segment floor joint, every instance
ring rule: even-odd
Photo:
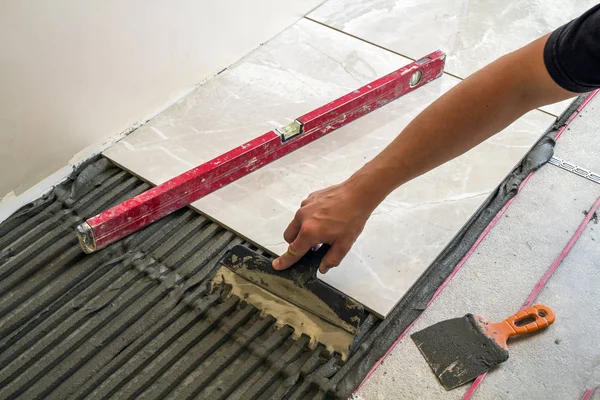
[[[557,157],[553,156],[548,163],[562,169],[589,180],[598,184],[600,184],[600,175],[582,167],[570,162]]]
[[[352,34],[331,26],[307,16],[303,17],[310,21],[350,37],[391,53],[411,60],[416,62],[416,59],[407,55],[390,49],[365,39]],[[462,81],[462,80],[466,79],[444,70],[444,74]],[[558,116],[554,114],[544,110],[540,108],[535,109],[550,116],[558,119]]]

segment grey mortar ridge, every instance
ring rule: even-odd
[[[139,261],[145,254],[137,252],[133,254],[127,254],[128,264],[136,267],[142,272],[137,272],[126,266],[121,270],[122,275],[118,275],[112,278],[117,278],[110,286],[115,287],[105,292],[99,292],[100,297],[91,301],[99,301],[98,305],[86,304],[82,314],[81,309],[70,315],[61,325],[56,327],[60,332],[70,320],[73,331],[82,336],[74,345],[70,342],[64,344],[59,341],[65,338],[68,331],[47,336],[23,353],[19,359],[13,361],[8,368],[0,372],[0,380],[6,374],[12,371],[10,382],[2,393],[10,392],[11,388],[19,383],[18,373],[29,366],[27,362],[18,360],[35,360],[35,355],[40,354],[47,348],[57,346],[35,363],[31,368],[30,374],[35,374],[26,385],[21,385],[17,392],[21,392],[31,382],[36,381],[33,387],[27,387],[27,394],[54,378],[44,374],[48,369],[56,367],[56,359],[64,360],[69,356],[72,349],[79,353],[84,352],[87,358],[94,349],[88,349],[89,345],[79,346],[84,340],[94,339],[94,335],[98,329],[110,330],[110,324],[119,330],[124,326],[113,321],[112,313],[101,322],[96,319],[96,324],[88,321],[90,313],[102,312],[106,314],[105,306],[109,304],[119,312],[119,297],[111,297],[112,292],[118,295],[123,293],[123,309],[127,310],[132,301],[136,300],[136,306],[142,309],[134,316],[138,317],[163,298],[165,293],[170,290],[177,282],[177,277],[170,278],[164,274],[169,271],[168,268],[159,266],[154,259]],[[166,283],[167,288],[160,289],[156,296],[152,297],[152,301],[145,301],[148,297],[142,296],[150,287],[149,282],[136,282],[145,275]],[[44,394],[54,387],[48,383],[44,389],[40,389]],[[144,289],[139,292],[130,292],[137,287]],[[49,346],[44,342],[51,340],[54,346]],[[112,321],[105,327],[102,322]],[[61,363],[58,369],[62,367],[69,363]],[[65,379],[62,375],[58,380]],[[87,331],[81,327],[88,327]],[[58,353],[58,349],[62,350],[62,353]],[[131,285],[131,290],[126,291]],[[155,244],[160,243],[156,239]],[[133,319],[128,323],[133,323]]]
[[[230,315],[223,313],[218,314],[216,318],[201,321],[201,325],[192,330],[187,330],[180,336],[163,352],[149,363],[119,391],[119,398],[144,398],[143,394],[148,392],[152,386],[162,392],[160,384],[156,385],[165,374],[171,376],[176,373],[180,376],[187,371],[179,369],[186,363],[194,362],[197,360],[188,356],[184,362],[182,355],[195,350],[197,344],[207,357],[229,339],[233,332],[246,323],[258,311],[251,307],[246,307],[239,312],[234,312]],[[223,305],[232,304],[232,311],[237,303],[237,299],[233,297]],[[164,382],[172,389],[174,383],[170,379]],[[222,310],[222,306],[218,306],[216,311]],[[212,314],[213,309],[207,313]]]
[[[257,380],[248,379],[236,394],[229,395],[229,400],[241,400],[257,398],[263,393],[268,392],[268,388],[272,386],[277,380],[286,366],[300,358],[305,352],[304,348],[308,345],[309,340],[307,336],[303,335],[289,347],[285,353],[278,358],[273,355],[268,357],[267,362],[269,366],[268,370]]]
[[[72,380],[70,370],[79,369],[83,360],[87,361],[93,357],[98,357],[96,348],[101,348],[100,353],[106,356],[113,353],[110,351],[134,340],[137,334],[126,337],[120,332],[125,328],[131,326],[136,322],[146,322],[163,316],[165,311],[158,306],[157,318],[147,318],[146,313],[152,315],[155,311],[155,306],[167,296],[174,289],[179,292],[175,297],[177,303],[183,292],[183,278],[178,274],[149,256],[139,252],[127,255],[124,260],[126,264],[133,265],[150,278],[160,282],[159,286],[153,289],[150,296],[145,294],[129,306],[106,326],[89,338],[90,342],[99,341],[103,346],[86,343],[76,349],[74,355],[69,355],[69,359],[74,358],[78,361],[78,365],[69,369],[65,368],[66,373],[57,378],[51,378],[46,374],[34,387],[43,385],[45,381],[51,381],[40,395],[45,396],[56,387],[56,381]],[[217,253],[223,253],[231,240],[231,236],[226,241],[216,244],[217,246],[209,256],[213,258]],[[75,388],[85,380],[81,380],[70,387]],[[63,397],[64,392],[58,391],[59,397]],[[179,246],[179,242],[175,241],[175,247]],[[133,256],[133,261],[126,260]],[[127,315],[133,313],[133,318]],[[144,329],[149,327],[151,325],[145,325]],[[164,241],[159,247],[163,247]]]
[[[72,395],[71,399],[82,399],[88,396],[92,398],[107,398],[112,396],[124,386],[131,379],[137,375],[155,360],[163,355],[168,348],[186,333],[191,336],[191,332],[195,331],[201,335],[203,330],[191,329],[204,320],[210,321],[206,327],[215,326],[220,320],[234,311],[238,303],[235,299],[218,305],[219,294],[208,296],[193,302],[194,307],[190,308],[188,302],[182,302],[162,318],[160,322],[142,334],[133,346],[128,347],[108,364],[103,367],[78,393]]]
[[[317,370],[317,368],[324,363],[321,358],[321,354],[325,350],[323,345],[319,344],[318,343],[316,351],[306,354],[306,357],[302,357],[290,365],[287,366],[283,372],[286,378],[284,379],[271,396],[271,399],[282,399],[287,393],[291,391],[293,387],[298,386],[298,382],[304,381],[307,377]]]

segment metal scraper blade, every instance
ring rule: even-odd
[[[508,351],[483,332],[472,314],[468,314],[463,317],[442,321],[411,335],[412,339],[439,380],[446,390],[451,390],[473,380],[494,366],[508,359]]]
[[[554,323],[555,317],[553,312],[547,305],[537,304],[522,309],[502,321],[494,323],[478,315],[467,314],[463,317],[442,321],[411,335],[413,340],[432,369],[446,390],[451,390],[476,378],[490,369],[494,366],[507,360],[509,356],[507,342],[511,336],[528,334],[545,329]]]

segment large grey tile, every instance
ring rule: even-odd
[[[123,161],[130,170],[143,172],[154,182],[161,182],[272,129],[280,127],[309,111],[411,62],[411,60],[383,51],[307,20],[302,20],[193,92],[166,111],[156,117],[103,153],[116,161]]]
[[[578,0],[566,2],[561,0],[510,0],[506,1],[434,0],[330,0],[308,15],[313,19],[414,59],[440,48],[448,54],[446,71],[459,77],[464,78],[503,55],[519,48],[571,20],[598,3],[594,0]],[[558,116],[568,104],[559,103],[541,109]]]
[[[526,1],[510,0],[502,2],[489,0],[480,1],[460,0],[329,0],[310,14],[309,17],[328,25],[415,59],[439,48],[448,53],[447,71],[462,78],[467,76],[499,57],[522,46],[571,20],[598,3],[594,0],[578,0],[567,2],[559,0],[530,0]]]
[[[365,400],[395,398],[394,393],[402,393],[402,399],[458,399],[468,390],[468,385],[449,392],[444,390],[409,336],[437,322],[469,313],[479,314],[497,322],[516,312],[571,238],[584,217],[583,211],[588,210],[600,194],[600,185],[548,165],[535,173],[502,217],[440,294],[424,312],[401,342],[395,347],[358,393]],[[581,366],[573,362],[575,357],[567,356],[569,350],[589,344],[588,340],[579,341],[582,333],[589,331],[593,324],[579,319],[598,312],[589,310],[576,316],[569,309],[598,296],[592,293],[597,277],[597,268],[590,266],[597,260],[596,249],[587,260],[574,258],[573,262],[582,261],[583,265],[575,269],[563,264],[551,279],[547,287],[552,287],[555,298],[548,298],[545,293],[539,298],[556,311],[556,323],[545,331],[526,339],[509,343],[510,357],[508,361],[491,371],[473,398],[502,398],[555,399],[580,398],[576,396],[554,396],[554,393],[576,393],[582,382],[589,377],[591,361],[600,354],[595,350],[589,352],[590,356]],[[570,375],[564,379],[556,379],[561,371]],[[528,378],[521,382],[518,375],[522,371]],[[592,279],[589,283],[577,283],[578,279]],[[568,342],[557,345],[553,342],[557,339]],[[494,384],[503,380],[511,383],[506,385]],[[566,354],[556,349],[565,345]],[[554,364],[555,358],[562,360],[558,366]],[[598,230],[593,222],[588,229]],[[564,387],[559,391],[553,391],[560,385]],[[585,329],[580,332],[580,321]],[[577,380],[569,380],[577,374]]]
[[[405,64],[408,60],[309,21],[302,21],[200,88],[187,98],[108,150],[105,155],[151,182],[159,183],[268,130],[286,123],[303,113]],[[553,120],[550,116],[536,111],[525,116],[497,136],[459,158],[406,185],[391,196],[377,209],[358,242],[341,267],[321,278],[385,316],[485,198]],[[455,78],[445,76],[383,108],[303,148],[196,202],[193,206],[276,253],[281,253],[287,248],[281,235],[302,200],[311,192],[342,181],[381,150],[425,107],[458,82]]]

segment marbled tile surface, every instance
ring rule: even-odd
[[[134,171],[143,171],[154,182],[164,181],[272,129],[288,124],[301,115],[411,62],[407,59],[382,50],[307,20],[302,20],[208,82],[166,111],[159,115],[106,151],[105,155],[116,160],[126,153],[126,167]]]
[[[303,20],[287,30],[106,151],[106,156],[150,182],[160,183],[304,113],[408,63],[406,59],[308,20]],[[342,265],[321,278],[383,315],[389,311],[495,187],[554,119],[550,116],[537,110],[526,115],[503,132],[459,158],[406,185],[391,195],[375,212],[355,246]],[[460,80],[445,76],[396,101],[196,202],[193,206],[276,253],[282,253],[288,247],[281,235],[303,199],[311,192],[342,181],[379,152],[424,108]]]
[[[577,17],[596,4],[598,0],[508,0],[504,1],[492,0],[473,1],[469,0],[330,0],[308,15],[313,19],[411,58],[418,58],[439,48],[448,54],[446,71],[459,77],[464,78],[501,56],[522,46]],[[568,101],[541,108],[558,116],[568,105]]]

